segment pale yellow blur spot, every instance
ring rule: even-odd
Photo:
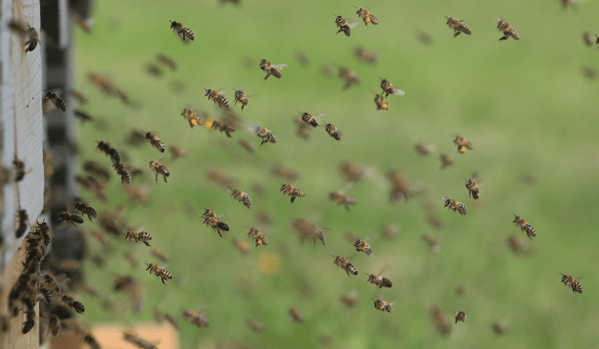
[[[257,266],[260,271],[265,274],[270,275],[278,271],[280,267],[281,260],[278,254],[274,253],[262,253],[258,259]]]

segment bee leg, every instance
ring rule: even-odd
[[[269,72],[267,72],[267,74],[264,79],[264,80],[268,80],[266,79],[272,74]]]
[[[221,233],[219,229],[215,229],[217,230],[217,232],[221,238],[225,238],[224,237]]]
[[[348,212],[351,212],[351,210],[348,204],[344,204],[345,208]]]
[[[146,246],[150,246],[152,245],[147,242],[147,241],[143,241],[143,242]]]
[[[164,178],[165,183],[168,183],[167,177],[166,176],[162,177]]]
[[[291,199],[291,203],[293,204],[295,200],[296,196],[292,196]]]
[[[457,37],[460,33],[459,31],[458,31],[454,33],[453,38]]]
[[[73,222],[69,222],[72,224],[77,228],[80,228]]]
[[[157,183],[158,174],[157,172],[155,178],[155,179]]]
[[[162,283],[166,286],[165,279],[163,278],[161,278]]]

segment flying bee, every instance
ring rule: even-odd
[[[92,217],[97,217],[97,213],[95,209],[94,209],[90,206],[89,206],[84,203],[78,202],[74,204],[74,209],[78,211],[83,215],[87,215],[89,220],[92,222]]]
[[[269,61],[265,60],[267,59],[262,59],[259,64],[259,66],[262,70],[266,72],[267,74],[264,79],[265,80],[271,75],[275,76],[275,77],[280,79],[281,78],[281,74],[280,70],[287,67],[287,65],[286,64],[282,64],[274,65]]]
[[[335,264],[341,268],[346,271],[347,275],[350,276],[350,273],[354,275],[355,275],[359,274],[355,266],[349,262],[348,258],[346,258],[338,256],[333,256],[331,257],[335,257],[334,264]]]
[[[196,311],[190,310],[184,310],[182,315],[185,320],[191,323],[199,328],[204,328],[209,327],[209,323],[205,317],[200,313]]]
[[[382,269],[379,275],[370,274],[366,273],[367,276],[368,274],[368,278],[367,282],[368,282],[375,285],[379,287],[379,289],[383,288],[384,287],[391,288],[392,286],[392,282],[388,279],[384,277],[383,278],[380,274],[382,274],[383,270]]]
[[[299,175],[297,171],[291,168],[278,164],[273,167],[271,171],[273,175],[278,176],[290,181],[296,181],[299,177]]]
[[[197,125],[201,125],[206,121],[204,120],[201,121],[205,121],[204,122],[200,122],[201,119],[199,117],[197,113],[190,109],[183,109],[181,114],[189,123],[191,128],[192,128]]]
[[[227,100],[222,95],[226,93],[226,90],[221,90],[217,92],[216,90],[209,89],[205,89],[206,92],[204,96],[209,98],[207,99],[209,100],[213,100],[213,102],[218,104],[221,108],[228,108],[229,105]]]
[[[433,236],[429,234],[427,235],[422,235],[423,240],[430,246],[432,247],[434,252],[438,252],[442,249],[441,248],[436,238]]]
[[[33,51],[37,46],[37,45],[42,43],[39,39],[39,35],[35,28],[31,27],[28,24],[28,28],[25,34],[28,40],[25,44],[25,53]]]
[[[263,332],[264,328],[264,325],[259,321],[255,319],[247,319],[246,324],[247,322],[248,327],[254,331],[259,333]]]
[[[291,197],[291,203],[294,203],[296,197],[304,197],[305,195],[303,191],[301,191],[293,186],[289,184],[282,184],[280,190],[282,192],[286,195],[292,196]]]
[[[357,297],[358,293],[356,290],[352,290],[346,295],[342,297],[341,296],[341,301],[348,307],[353,307],[357,305],[358,303]]]
[[[567,8],[567,7],[571,7],[574,9],[578,8],[577,7],[577,0],[561,0],[562,5],[564,10],[568,9]]]
[[[341,78],[346,81],[346,84],[344,85],[344,89],[348,89],[352,84],[356,84],[357,85],[361,84],[361,81],[358,75],[353,71],[347,68],[343,67],[339,67],[338,73],[340,78]]]
[[[424,156],[430,154],[430,152],[434,150],[434,146],[432,145],[424,145],[420,143],[416,143],[418,144],[415,144],[415,149],[416,151],[419,155]]]
[[[46,92],[44,98],[45,98],[51,101],[59,111],[64,112],[66,111],[66,104],[62,98],[57,95],[59,94],[57,94],[51,90],[43,90]]]
[[[264,234],[258,230],[253,228],[250,228],[248,233],[248,237],[249,237],[256,242],[256,247],[260,245],[267,245],[268,241]]]
[[[442,154],[440,155],[441,165],[441,169],[443,169],[454,164],[454,160],[450,158],[447,154]]]
[[[302,112],[304,113],[298,111],[301,115],[301,119],[308,125],[313,127],[317,127],[320,126],[319,119],[323,117],[327,114],[322,113],[315,116],[306,112]]]
[[[458,36],[462,32],[470,36],[471,32],[471,31],[469,27],[461,20],[446,16],[447,22],[446,24],[452,29],[454,30],[454,34],[453,36],[454,38]]]
[[[443,311],[437,306],[433,305],[429,311],[431,315],[432,319],[436,326],[439,333],[444,336],[448,335],[451,331],[451,327],[449,321]]]
[[[374,101],[377,107],[377,110],[388,110],[389,108],[389,106],[387,100],[381,95],[383,94],[375,94]]]
[[[492,328],[494,332],[498,335],[504,335],[508,330],[509,321],[504,319],[505,320],[498,321],[494,323],[493,322]]]
[[[381,81],[380,86],[382,90],[385,95],[387,98],[389,94],[400,95],[405,95],[405,93],[403,90],[397,89],[386,79],[381,78],[379,77]]]
[[[582,35],[584,41],[587,46],[592,46],[595,42],[594,38],[592,36],[589,32],[584,32]]]
[[[230,189],[231,191],[231,196],[233,196],[238,201],[243,203],[246,208],[250,209],[251,207],[252,201],[250,196],[246,193],[240,190],[234,189]]]
[[[310,135],[309,130],[310,132],[310,126],[305,123],[301,118],[297,119],[298,118],[294,118],[294,122],[297,124],[296,134],[300,137],[307,140],[310,139]]]
[[[56,314],[52,314],[49,319],[48,330],[48,332],[51,332],[54,337],[56,337],[60,336],[61,332],[61,324],[60,319]]]
[[[232,241],[233,243],[241,253],[246,254],[247,254],[250,252],[248,244],[240,239],[236,238],[235,237]]]
[[[354,246],[358,252],[363,252],[367,255],[370,256],[372,252],[372,249],[370,245],[364,240],[362,240],[356,237],[354,237]]]
[[[510,36],[515,40],[519,40],[519,35],[516,30],[511,27],[507,22],[505,22],[499,18],[497,18],[497,29],[502,32],[503,32],[504,36],[499,39],[500,41],[503,40],[507,40]]]
[[[334,202],[340,205],[344,205],[345,209],[348,211],[350,211],[349,205],[356,205],[356,201],[355,198],[347,195],[343,194],[343,190],[338,192],[331,192],[329,195],[329,199]]]
[[[187,157],[188,153],[184,150],[178,147],[174,146],[170,146],[169,148],[169,152],[172,154],[172,158],[173,160],[178,158],[181,157]]]
[[[79,216],[65,212],[60,212],[58,216],[58,220],[62,221],[68,224],[69,223],[73,224],[77,229],[79,227],[74,223],[82,224],[84,223],[83,218]]]
[[[145,133],[145,137],[148,142],[154,147],[162,153],[164,153],[166,149],[164,143],[154,134],[150,132],[146,132],[142,130],[143,133]]]
[[[126,169],[125,168],[123,163],[120,162],[118,163],[113,164],[114,169],[116,170],[118,175],[121,176],[121,182],[124,184],[130,184],[132,179],[131,176],[130,172]]]
[[[183,42],[186,43],[189,41],[193,41],[194,39],[194,33],[180,22],[174,21],[172,21],[168,20],[172,23],[171,24],[170,28],[177,32],[178,36],[182,38]]]
[[[149,162],[149,164],[150,168],[155,172],[156,176],[155,175],[156,182],[157,182],[159,174],[163,176],[165,183],[168,183],[167,179],[170,175],[170,173],[168,169],[161,162],[154,160],[153,160]]]
[[[241,90],[235,90],[234,88],[235,94],[234,93],[235,100],[235,104],[239,103],[237,102],[241,103],[241,109],[243,112],[244,107],[248,105],[249,101],[248,96]]]
[[[464,322],[466,317],[467,313],[463,311],[457,311],[455,315],[455,323],[456,325],[458,321],[460,321]]]
[[[85,122],[92,121],[93,119],[93,117],[89,114],[78,109],[77,108],[74,112],[75,117],[77,117],[81,122]]]
[[[241,146],[242,147],[251,154],[252,154],[255,152],[254,147],[251,143],[246,140],[240,140],[239,143]]]
[[[143,349],[157,349],[157,346],[152,342],[147,340],[132,332],[126,331],[127,332],[123,332],[123,340],[130,343],[138,348]]]
[[[235,129],[233,125],[226,122],[216,121],[214,121],[211,126],[212,129],[219,130],[221,133],[224,132],[228,138],[232,138],[232,137],[231,133],[235,131]]]
[[[23,209],[18,211],[18,226],[16,232],[15,230],[15,235],[17,239],[21,237],[26,232],[29,219],[29,217],[25,209]]]
[[[513,223],[523,231],[526,232],[528,237],[531,238],[536,236],[536,231],[526,220],[515,214],[514,215],[515,219],[514,219]]]
[[[128,231],[127,230],[125,239],[128,239],[133,242],[142,242],[147,246],[151,246],[148,241],[152,240],[152,236],[148,233],[144,231],[143,230],[142,232],[143,228],[141,228],[135,231]]]
[[[334,125],[330,123],[326,123],[325,128],[326,132],[332,137],[336,140],[339,141],[341,140],[342,134]]]
[[[351,29],[356,27],[360,24],[358,23],[348,23],[348,21],[341,16],[335,15],[336,17],[335,22],[338,28],[338,30],[335,35],[339,34],[340,32],[344,32],[344,33],[348,38],[351,34]]]
[[[71,90],[71,96],[76,99],[79,103],[83,104],[88,103],[88,99],[87,98],[81,91],[75,90]]]
[[[84,305],[80,302],[75,300],[72,296],[67,295],[63,295],[62,302],[66,304],[69,308],[74,309],[77,313],[81,314],[84,313],[85,309]]]
[[[221,221],[219,217],[217,217],[213,211],[209,209],[206,209],[203,215],[204,219],[203,224],[204,224],[210,227],[218,233],[220,237],[224,237],[221,232],[221,230],[225,231],[229,231],[229,226],[225,223]]]
[[[262,138],[262,142],[260,143],[261,147],[264,143],[276,143],[276,139],[273,133],[269,130],[265,128],[260,126],[250,125],[249,128],[250,131],[259,137]]]
[[[301,323],[305,322],[304,321],[303,316],[297,309],[293,308],[289,308],[288,311],[294,322]]]
[[[165,280],[169,280],[172,279],[172,274],[165,269],[159,266],[152,263],[149,263],[149,265],[146,261],[145,263],[147,266],[146,271],[150,271],[150,274],[153,274],[160,278],[163,284],[166,285]]]
[[[439,198],[445,202],[444,208],[445,207],[447,207],[455,212],[457,211],[458,212],[462,215],[466,215],[467,213],[467,209],[464,204],[456,200],[449,199],[443,196]]]
[[[466,152],[466,148],[471,150],[474,149],[473,145],[466,139],[460,136],[456,135],[454,138],[453,142],[458,146],[458,152],[462,154]]]
[[[476,201],[479,197],[480,193],[480,188],[475,180],[478,180],[480,183],[480,179],[475,178],[473,179],[468,179],[464,178],[466,181],[465,185],[466,187],[469,191],[469,197],[473,197]]]
[[[561,282],[565,285],[571,287],[572,291],[576,293],[582,293],[583,289],[582,285],[579,280],[576,279],[571,276],[563,274],[561,274],[562,276]]]
[[[158,55],[157,57],[158,61],[159,61],[169,67],[170,69],[175,70],[177,69],[177,63],[171,58],[164,55]]]
[[[373,25],[377,25],[378,21],[375,16],[366,9],[361,7],[355,7],[358,9],[356,13],[357,14],[359,18],[361,18],[367,27],[368,23],[372,23]]]
[[[365,49],[361,47],[357,47],[354,51],[355,54],[358,59],[366,63],[372,64],[376,64],[377,62],[377,56],[374,52],[366,50]]]
[[[376,300],[374,300],[374,305],[375,309],[382,311],[387,311],[388,313],[392,312],[393,308],[392,307],[394,303],[389,303],[383,300],[382,295]]]

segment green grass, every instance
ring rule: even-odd
[[[513,0],[497,3],[435,1],[359,3],[377,15],[380,25],[354,28],[351,37],[335,36],[334,13],[356,22],[355,9],[346,3],[244,1],[240,7],[190,1],[105,1],[96,3],[94,33],[90,36],[76,29],[76,86],[87,93],[92,102],[83,108],[108,124],[104,129],[85,124],[79,128],[81,157],[110,165],[107,157],[93,150],[96,140],[108,141],[127,157],[126,163],[149,171],[141,182],[152,188],[152,204],[129,205],[117,177],[110,182],[108,203],[98,202],[84,192],[98,210],[125,205],[124,213],[133,225],[142,225],[154,237],[153,244],[171,256],[167,269],[174,275],[167,288],[142,267],[131,268],[122,257],[122,251],[132,251],[140,261],[155,262],[145,246],[114,239],[104,269],[87,263],[88,281],[117,303],[127,299],[110,291],[111,273],[134,275],[146,288],[146,304],[142,313],[106,312],[95,299],[82,297],[88,310],[83,318],[92,323],[150,321],[155,306],[180,316],[182,309],[207,307],[208,329],[198,329],[184,322],[180,330],[181,348],[209,348],[220,342],[230,348],[236,340],[258,348],[318,348],[320,334],[330,335],[334,348],[542,348],[599,347],[597,298],[595,216],[598,209],[597,82],[583,78],[582,66],[596,67],[597,49],[584,46],[580,33],[593,28],[599,4],[581,3],[577,11],[563,11],[558,1],[525,3]],[[258,146],[260,139],[240,129],[232,137],[198,127],[190,130],[179,109],[190,106],[219,116],[214,104],[204,97],[204,88],[225,89],[233,110],[232,88],[242,85],[252,99],[241,115],[246,122],[258,123],[274,132],[278,143]],[[328,193],[346,186],[336,167],[346,159],[376,169],[381,175],[392,168],[427,188],[427,194],[397,206],[388,202],[388,185],[370,181],[356,183],[349,193],[359,202],[350,213],[328,200]],[[154,131],[168,146],[177,145],[188,151],[189,158],[164,162],[172,173],[168,183],[155,182],[144,161],[163,157],[147,144],[133,149],[122,142],[132,128]],[[342,141],[336,142],[321,128],[313,130],[310,142],[297,138],[292,118],[298,110],[323,114],[344,133]],[[230,242],[233,237],[244,238],[258,211],[269,212],[274,225],[263,229],[270,242],[243,257]],[[514,213],[525,217],[537,230],[533,256],[515,257],[504,241],[511,234],[523,234],[512,223]],[[238,179],[237,188],[248,192],[254,201],[250,211],[231,198],[226,190],[206,180],[205,170],[216,167]],[[432,304],[439,305],[451,319],[450,307],[468,310],[467,322],[456,325],[448,339],[438,336],[427,310]],[[295,168],[302,176],[297,186],[307,194],[292,204],[278,191],[281,179],[271,176],[270,168],[279,163]],[[361,275],[348,278],[329,255],[351,256],[355,253],[346,233],[370,238],[374,256],[357,255],[353,260]],[[102,94],[86,77],[91,70],[109,75],[141,108],[136,110]],[[295,218],[308,218],[327,228],[326,246],[301,244],[288,222]],[[390,111],[376,112],[371,91],[379,91],[379,75],[407,92],[404,97],[389,96]],[[322,64],[341,65],[356,70],[363,84],[343,91],[341,79],[320,74]],[[224,239],[202,224],[199,216],[205,206],[224,213],[231,230]],[[180,69],[157,78],[146,74],[145,67],[160,52],[175,58]],[[485,177],[480,203],[468,198],[463,179],[476,169]],[[364,272],[375,273],[387,264],[394,287],[381,292],[367,282]],[[280,81],[272,77],[265,82],[257,58],[288,64]],[[262,274],[256,266],[261,255],[274,252],[281,257],[280,273]],[[195,41],[185,46],[169,28],[168,19],[181,21],[195,32]],[[452,39],[452,32],[445,24],[445,14],[463,19],[473,33]],[[521,40],[500,42],[495,17],[508,21],[520,34]],[[439,231],[427,225],[423,204],[432,199],[445,226]],[[376,51],[380,60],[376,67],[359,62],[352,53],[357,45]],[[584,294],[574,294],[560,283],[560,272],[583,278]],[[442,208],[441,194],[464,202],[470,211],[464,217]],[[457,155],[450,134],[469,138],[476,150]],[[396,301],[392,314],[375,311],[371,301],[382,293],[386,301]],[[419,237],[428,231],[438,236],[442,251],[436,255]],[[358,289],[360,306],[347,310],[338,297]],[[381,226],[395,222],[402,226],[398,237],[390,242],[381,234]],[[499,319],[510,319],[509,334],[497,338],[490,325]],[[436,144],[436,153],[420,158],[413,149],[414,143]],[[249,317],[261,320],[266,328],[263,334],[253,333],[244,323]],[[304,314],[305,324],[293,324],[286,310],[294,306]],[[440,171],[439,152],[449,153],[457,164]],[[421,29],[433,36],[432,46],[422,45],[414,35]],[[236,142],[244,138],[256,145],[256,154],[248,155]],[[311,66],[301,66],[294,56],[299,50],[309,54]],[[250,187],[257,181],[267,189],[267,196],[259,197]],[[539,178],[532,188],[520,180],[528,172]],[[183,81],[187,91],[176,93],[170,87],[174,81]],[[454,291],[458,284],[466,286],[467,294],[461,298]],[[91,238],[91,253],[106,253]]]

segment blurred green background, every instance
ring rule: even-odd
[[[582,31],[595,32],[598,4],[589,0],[564,11],[559,1],[382,1],[363,3],[306,1],[286,2],[241,0],[240,6],[209,1],[96,1],[92,35],[75,29],[75,83],[92,101],[80,107],[97,119],[79,127],[80,156],[110,166],[109,158],[94,150],[97,141],[108,141],[125,156],[125,163],[147,171],[132,184],[149,186],[152,203],[131,205],[116,175],[109,184],[108,201],[102,203],[82,188],[82,194],[100,212],[124,205],[123,214],[134,226],[143,226],[153,237],[152,245],[170,255],[167,269],[174,275],[166,287],[145,271],[144,261],[161,264],[146,246],[111,237],[109,250],[89,238],[90,252],[106,258],[103,268],[86,262],[87,282],[118,304],[126,304],[127,297],[111,291],[111,274],[132,275],[145,286],[145,308],[139,313],[106,310],[96,298],[81,296],[88,310],[82,319],[91,323],[119,322],[128,325],[152,320],[154,307],[172,313],[181,321],[181,348],[235,347],[245,345],[255,348],[586,348],[599,347],[597,279],[598,146],[597,81],[583,77],[583,66],[597,67],[598,49],[583,44]],[[232,137],[200,126],[191,129],[180,113],[186,106],[220,119],[218,107],[204,96],[204,89],[228,89],[227,99],[245,123],[256,123],[273,131],[278,143],[259,146],[260,139],[241,128]],[[168,146],[176,145],[190,153],[187,158],[163,161],[170,171],[169,183],[155,182],[146,161],[164,157],[146,143],[135,149],[124,142],[131,129],[155,132]],[[328,199],[328,194],[347,185],[337,168],[347,160],[375,170],[374,180],[359,181],[347,193],[358,200],[350,213]],[[344,135],[338,143],[321,128],[312,130],[310,141],[296,136],[297,110],[324,114]],[[384,173],[392,169],[426,189],[427,194],[393,205]],[[515,256],[505,243],[509,235],[526,236],[512,222],[514,212],[529,221],[538,231],[529,256]],[[347,235],[368,237],[374,252],[370,258],[361,253],[352,259],[360,275],[349,277],[333,263],[332,255],[351,256],[356,253]],[[292,204],[278,189],[285,180],[270,173],[275,163],[290,167],[301,175],[297,185],[307,195]],[[248,192],[254,201],[250,210],[229,196],[228,190],[206,179],[207,169],[217,169],[237,179],[236,188]],[[378,17],[379,26],[359,24],[350,37],[337,34],[333,13],[359,23],[353,5],[366,7]],[[289,221],[304,217],[327,229],[325,246],[301,242]],[[134,108],[104,94],[87,79],[90,72],[103,73],[130,95]],[[372,96],[379,91],[379,75],[405,91],[405,96],[389,96],[389,111],[376,111]],[[200,221],[203,207],[211,207],[231,227],[224,240]],[[446,339],[438,334],[428,310],[435,303],[451,320],[453,331]],[[203,309],[211,327],[201,330],[181,320],[182,309]],[[161,78],[147,73],[159,53],[173,57],[180,66],[173,73],[164,66]],[[463,178],[475,171],[483,176],[480,201],[470,200]],[[288,65],[280,79],[269,78],[257,67],[260,58]],[[382,291],[367,282],[364,272],[378,273],[383,266],[394,287]],[[169,28],[169,20],[178,20],[195,32],[195,41],[185,45]],[[499,16],[519,31],[520,40],[497,41],[502,35],[495,27]],[[444,15],[463,19],[473,33],[453,38]],[[336,71],[337,66],[350,67],[363,82],[346,90]],[[560,273],[581,277],[585,292],[577,295],[560,283]],[[465,217],[443,208],[441,194],[463,202],[470,209]],[[268,245],[255,248],[246,236],[248,227],[258,227],[268,236]],[[424,204],[431,199],[437,206],[434,214],[444,222],[441,230],[428,225]],[[242,86],[251,99],[243,114],[233,103],[233,89]],[[280,257],[279,271],[269,275],[260,271],[260,258]],[[353,53],[358,45],[378,55],[376,66],[359,61]],[[451,137],[458,134],[470,140],[476,149],[459,155]],[[371,301],[381,295],[395,306],[391,314],[375,310]],[[339,298],[357,289],[359,306],[348,309]],[[434,233],[443,249],[435,254],[420,235]],[[433,144],[436,150],[424,158],[415,153],[414,143]],[[382,226],[399,223],[399,235],[391,240],[382,235]],[[243,256],[230,241],[236,237],[249,243],[251,252]],[[245,319],[255,318],[266,326],[262,334],[250,331]],[[491,330],[493,322],[509,322],[508,333],[500,337]],[[304,324],[293,323],[287,309],[295,306],[304,316]],[[439,153],[448,153],[456,165],[440,170]],[[452,308],[469,312],[465,322],[454,325]],[[259,210],[268,213],[274,222],[269,226],[256,224]],[[237,142],[245,138],[256,147],[256,154],[248,154]],[[429,46],[418,40],[416,33],[423,30],[433,38]],[[132,268],[122,255],[131,251],[140,263]],[[308,55],[311,63],[305,67],[295,58],[299,51]],[[327,63],[335,69],[335,75],[327,78],[320,70]],[[261,196],[252,189],[255,183],[263,184],[267,195]],[[538,179],[532,187],[521,179],[529,173]],[[455,292],[458,284],[467,290],[462,297]],[[172,89],[178,81],[187,87],[183,90]]]

